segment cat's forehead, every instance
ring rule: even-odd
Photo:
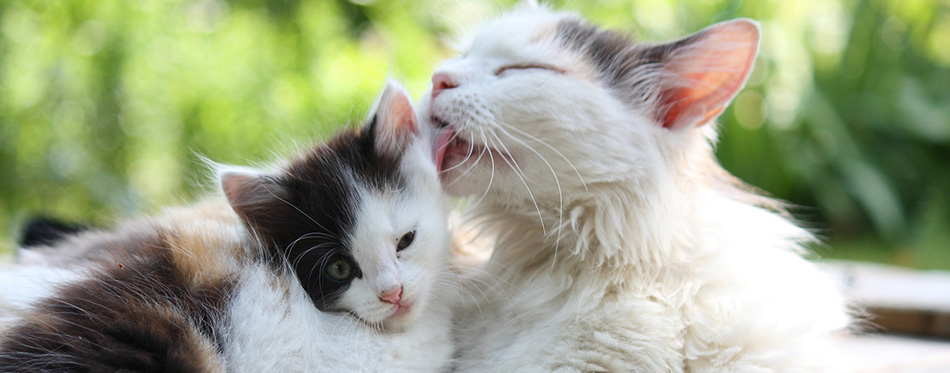
[[[562,20],[575,18],[569,14],[542,10],[534,11],[517,11],[506,14],[490,22],[479,29],[464,48],[465,55],[501,57],[517,56],[524,53],[536,53],[558,48],[556,42],[558,25]]]

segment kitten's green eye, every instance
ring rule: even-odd
[[[397,252],[402,250],[410,246],[414,239],[415,233],[415,231],[410,231],[401,237],[397,244]]]
[[[348,279],[352,276],[353,272],[353,267],[347,259],[339,258],[329,263],[325,270],[325,274],[330,278],[339,281],[343,281]]]

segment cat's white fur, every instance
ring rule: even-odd
[[[434,302],[420,311],[416,322],[408,324],[401,333],[388,333],[367,326],[363,320],[346,313],[323,313],[316,310],[307,295],[300,287],[274,276],[272,272],[259,266],[242,272],[238,291],[229,310],[232,320],[226,340],[226,365],[242,372],[280,371],[285,372],[347,371],[374,372],[429,372],[444,371],[451,360],[453,342],[448,332],[451,328],[450,313],[447,305]]]
[[[662,127],[651,111],[659,98],[649,92],[622,92],[598,80],[598,70],[580,53],[562,45],[555,32],[559,21],[577,19],[575,15],[543,9],[518,9],[483,25],[462,48],[462,56],[446,62],[433,76],[452,80],[445,89],[423,97],[419,112],[431,114],[434,126],[449,125],[467,142],[477,144],[466,154],[457,154],[442,175],[448,192],[473,198],[468,216],[495,239],[494,252],[488,263],[472,278],[471,301],[457,312],[458,371],[624,371],[657,372],[704,371],[808,372],[832,370],[835,363],[830,334],[849,325],[848,311],[834,283],[801,257],[813,236],[767,206],[768,201],[735,187],[713,158],[714,124]],[[755,45],[730,45],[720,40],[704,48],[742,48],[754,51]],[[749,21],[738,21],[738,28],[754,28],[757,43],[757,26]],[[663,70],[645,70],[639,77],[649,80],[648,74],[665,75]],[[680,117],[699,121],[704,111]]]

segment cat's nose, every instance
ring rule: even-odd
[[[452,78],[452,76],[446,73],[437,73],[432,76],[432,98],[434,98],[444,90],[453,88],[458,87],[458,83]]]
[[[403,286],[399,286],[392,289],[388,291],[384,292],[379,295],[379,298],[381,301],[393,304],[397,304],[401,301],[402,287]]]

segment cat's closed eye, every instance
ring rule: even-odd
[[[540,64],[514,64],[510,65],[506,65],[499,68],[495,71],[495,75],[498,76],[506,72],[511,71],[517,71],[521,70],[525,71],[538,69],[541,70],[546,70],[560,73],[564,71],[552,65]]]

